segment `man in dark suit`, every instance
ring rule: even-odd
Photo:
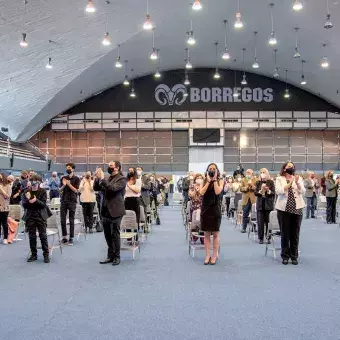
[[[150,178],[147,174],[143,174],[143,168],[139,165],[136,169],[138,177],[136,181],[140,182],[141,188],[141,203],[144,207],[145,217],[147,212],[147,207],[150,206],[150,188],[151,190]]]
[[[122,218],[125,214],[124,195],[127,182],[121,171],[121,164],[117,161],[109,162],[108,172],[110,176],[105,180],[103,170],[98,168],[95,174],[96,178],[94,184],[94,190],[99,191],[103,193],[103,199],[101,211],[103,222],[104,233],[108,248],[108,254],[106,259],[100,262],[100,264],[105,264],[112,263],[112,265],[120,265],[120,226]]]
[[[30,256],[27,260],[27,262],[33,262],[37,260],[37,239],[36,232],[38,231],[43,253],[45,263],[50,263],[49,254],[49,250],[47,236],[46,232],[47,224],[47,220],[49,216],[48,211],[46,204],[47,196],[46,189],[40,188],[41,180],[41,176],[34,174],[30,177],[31,184],[30,188],[27,188],[23,196],[23,206],[26,210],[23,219],[25,222],[29,235],[29,240],[31,252]]]

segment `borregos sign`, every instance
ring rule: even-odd
[[[182,84],[178,84],[170,88],[168,85],[162,84],[155,89],[155,98],[158,103],[163,106],[167,105],[170,106],[180,106],[187,100],[191,103],[251,103],[249,102],[258,103],[264,102],[269,103],[274,100],[273,88],[255,88],[243,87],[245,88],[238,87],[234,88],[224,87],[214,87],[210,88],[206,87],[201,88],[193,87],[187,88]]]

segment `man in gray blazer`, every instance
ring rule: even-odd
[[[307,199],[307,207],[306,218],[309,219],[311,214],[311,218],[315,218],[315,209],[317,197],[317,192],[320,186],[313,172],[309,172],[307,177],[304,181],[304,186],[306,190],[306,194],[305,195]]]

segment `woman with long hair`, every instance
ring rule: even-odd
[[[200,232],[200,213],[202,206],[202,197],[200,193],[201,187],[202,189],[203,180],[203,176],[199,173],[197,173],[194,177],[194,184],[190,187],[189,192],[189,197],[191,202],[190,211],[190,218],[192,229],[193,230],[197,232]],[[194,212],[196,212],[196,220],[193,219],[194,215]],[[194,241],[197,241],[198,237],[194,237]],[[204,243],[204,242],[203,238],[200,238],[202,243]]]
[[[226,209],[227,217],[230,218],[230,204],[231,198],[235,196],[235,194],[233,191],[233,176],[229,176],[226,180],[224,186],[224,190],[226,202]]]
[[[201,212],[201,230],[204,231],[204,240],[206,256],[205,258],[204,265],[209,265],[207,264],[215,265],[218,258],[219,242],[219,233],[221,221],[221,202],[220,195],[223,189],[223,182],[220,178],[220,171],[215,163],[210,163],[207,168],[202,188],[200,190],[200,195],[203,196]],[[211,235],[213,236],[213,254],[211,257],[210,253]]]
[[[275,189],[274,181],[270,177],[269,171],[265,168],[260,169],[260,179],[256,183],[255,196],[257,197],[256,204],[257,215],[258,231],[258,235],[259,243],[263,244],[264,235],[267,234],[268,230],[269,216],[270,212],[274,209]]]
[[[242,177],[239,173],[239,175],[237,175],[232,185],[232,190],[235,196],[234,197],[234,202],[235,210],[237,211],[239,202],[242,198],[241,186],[242,182]]]
[[[8,222],[7,220],[9,212],[9,208],[11,193],[11,187],[9,183],[8,184],[7,176],[1,172],[0,177],[0,236],[1,234],[1,226],[3,230],[3,244],[8,244]]]
[[[296,174],[296,169],[294,163],[290,162],[283,163],[280,173],[280,175],[276,180],[276,185],[275,185],[277,197],[276,205],[278,221],[281,229],[281,250],[282,264],[287,265],[290,257],[294,265],[298,265],[298,251],[300,230],[303,214],[303,208],[306,206],[303,198],[305,194],[305,188],[303,184],[303,180],[300,176]]]
[[[82,205],[84,220],[85,228],[86,232],[93,233],[93,215],[96,202],[96,196],[93,187],[94,182],[91,178],[92,173],[89,170],[85,175],[81,182],[79,187],[80,197],[80,201]]]
[[[338,192],[338,188],[340,183],[340,179],[334,180],[334,172],[332,171],[328,171],[325,176],[326,198],[327,203],[326,218],[327,224],[335,224],[336,222],[336,207]]]

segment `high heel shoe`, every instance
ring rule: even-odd
[[[211,257],[210,256],[209,260],[204,262],[204,265],[209,265],[211,261]]]
[[[212,258],[210,258],[210,265],[215,265],[218,259],[216,256],[215,261],[212,261]]]

